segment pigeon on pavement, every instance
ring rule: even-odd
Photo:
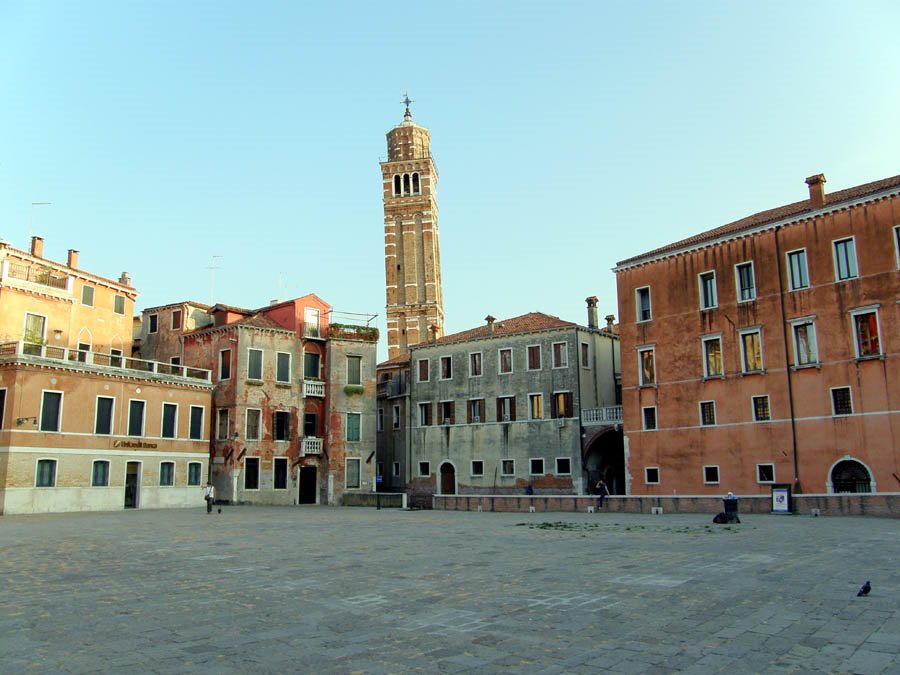
[[[864,585],[860,589],[857,594],[857,597],[867,596],[871,590],[871,586],[870,581],[866,581]]]

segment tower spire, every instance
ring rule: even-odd
[[[404,98],[401,102],[405,104],[404,121],[411,121],[411,117],[410,104],[415,100],[411,100],[408,95],[408,92],[405,92]]]

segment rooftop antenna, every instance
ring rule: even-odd
[[[41,201],[37,202],[31,202],[30,210],[29,215],[28,236],[28,240],[26,245],[25,250],[29,250],[33,234],[33,221],[34,207],[36,206],[51,205],[51,202],[47,201]]]
[[[211,306],[215,304],[215,271],[219,268],[215,262],[223,257],[219,255],[211,255],[211,264],[208,268],[211,272],[211,289],[210,304]]]

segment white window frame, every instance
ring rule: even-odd
[[[859,278],[859,268],[854,236],[851,236],[832,240],[832,248],[834,271],[834,277],[835,283],[839,283]],[[847,271],[852,273],[842,278],[839,274],[839,266],[838,245],[849,242],[849,246],[848,250],[852,253],[852,260],[848,259],[848,267],[853,267]]]
[[[721,333],[705,335],[701,339],[701,352],[703,372],[705,378],[717,378],[722,379],[725,377],[724,358],[724,353]],[[709,370],[709,363],[707,351],[707,344],[716,340],[719,344],[719,353],[721,372],[712,374]]]
[[[551,343],[551,351],[552,369],[563,369],[568,368],[568,341],[561,341]],[[561,361],[558,365],[556,361],[557,352],[556,347],[563,344],[564,348],[559,352],[561,357]]]
[[[363,438],[362,427],[362,414],[358,412],[346,412],[346,428],[345,439],[347,443],[357,443],[362,442]],[[359,437],[355,439],[349,439],[351,429],[349,423],[351,416],[355,416],[358,420],[358,425]]]
[[[439,356],[439,381],[448,381],[453,379],[453,359],[452,355]],[[444,373],[444,365],[446,361],[449,373],[445,378]]]
[[[430,359],[425,359],[418,359],[416,372],[417,382],[430,382]],[[426,363],[426,367],[425,371],[426,377],[424,378],[420,377],[422,373],[421,366],[422,362]]]
[[[226,381],[231,379],[232,373],[231,361],[232,359],[231,355],[232,351],[229,347],[224,349],[220,349],[218,353],[218,381]],[[228,361],[228,377],[222,377],[223,365],[223,355],[225,352],[229,352]]]
[[[660,468],[657,466],[644,466],[645,484],[650,485],[656,485],[660,484]],[[656,480],[654,481],[650,480],[649,471],[656,471]]]
[[[242,484],[241,486],[242,490],[252,492],[258,492],[261,488],[262,466],[261,457],[253,455],[255,456],[245,456],[242,471],[244,475]],[[247,488],[247,479],[249,474],[247,470],[247,465],[250,460],[256,460],[257,464],[257,488]]]
[[[262,439],[263,433],[263,426],[262,409],[258,408],[248,407],[245,411],[245,418],[244,441],[258,441]],[[249,419],[251,412],[255,412],[258,414],[257,423],[257,436],[253,437],[249,436]]]
[[[655,356],[655,345],[649,345],[647,346],[642,346],[637,348],[638,366],[638,382],[640,387],[656,386],[657,382],[657,366]],[[648,382],[644,381],[643,361],[642,354],[649,351],[653,353],[653,380]]]
[[[657,406],[643,406],[641,409],[641,422],[643,431],[656,431],[659,429],[658,412]],[[645,410],[654,410],[654,420],[655,426],[651,429],[647,427],[646,422]]]
[[[392,429],[396,430],[401,428],[401,406],[398,404],[393,404],[392,409]]]
[[[438,426],[450,426],[456,423],[455,406],[455,399],[446,399],[444,400],[439,400],[437,406],[437,418]],[[450,416],[444,416],[445,404],[450,404],[449,408],[451,412]]]
[[[754,261],[750,260],[735,264],[734,268],[735,274],[735,283],[736,299],[738,304],[743,303],[751,302],[756,300],[758,295],[755,274],[755,266]],[[751,289],[752,291],[752,296],[743,300],[741,297],[742,290],[741,286],[740,268],[744,267],[749,266],[751,279],[753,284]]]
[[[812,286],[809,270],[808,258],[806,248],[800,248],[785,252],[788,289],[791,292],[808,289]],[[803,269],[802,270],[803,274],[806,278],[806,285],[798,286],[794,285],[793,273],[791,262],[792,256],[796,254],[802,254]]]
[[[194,461],[189,461],[187,464],[185,476],[186,480],[185,484],[189,487],[198,487],[202,485],[202,470],[203,466],[202,462]],[[197,472],[198,476],[197,483],[191,483],[191,466],[195,466],[199,467]]]
[[[427,415],[426,411],[430,411],[432,423],[434,422],[435,411],[433,407],[433,401],[418,402],[418,426],[421,428],[428,426],[427,420],[423,418],[423,412]]]
[[[277,491],[288,490],[290,487],[290,469],[288,457],[273,457],[271,470],[272,472],[272,487],[273,491]],[[285,462],[285,483],[284,487],[277,487],[275,483],[276,477],[276,467],[279,462]]]
[[[771,397],[767,394],[751,395],[751,418],[754,423],[767,423],[772,421],[771,402]],[[761,419],[757,418],[756,400],[763,398],[767,399],[768,419]]]
[[[545,476],[546,474],[545,460],[541,457],[529,457],[529,476]],[[540,462],[540,472],[533,472],[533,462]]]
[[[849,417],[853,415],[855,410],[853,399],[852,387],[849,385],[842,385],[844,386],[830,387],[829,390],[829,397],[831,408],[831,413],[833,417]],[[834,394],[833,396],[834,390],[841,390],[845,389],[848,390],[850,399],[850,413],[837,413],[835,407]]]
[[[159,323],[159,317],[158,313],[148,314],[148,334],[154,334],[158,333]]]
[[[721,483],[721,474],[719,465],[703,465],[702,472],[703,477],[703,481],[705,485],[717,485]],[[707,480],[707,469],[715,469],[716,475],[716,479],[711,481],[712,480]]]
[[[158,486],[161,488],[174,488],[176,485],[176,474],[175,476],[176,463],[171,460],[161,460],[158,466]],[[162,484],[162,469],[164,465],[171,465],[171,483]]]
[[[178,439],[179,405],[177,402],[163,401],[161,407],[160,432],[160,438],[166,438],[172,440]],[[171,437],[164,437],[165,412],[166,406],[174,406],[175,410],[174,429],[174,435]]]
[[[547,418],[546,417],[544,407],[543,392],[531,392],[527,394],[528,408],[528,421],[539,421]],[[533,417],[534,407],[532,401],[534,397],[540,397],[541,417]]]
[[[738,330],[739,338],[739,344],[741,359],[741,374],[752,374],[765,373],[765,360],[761,326],[755,326]],[[760,368],[757,370],[747,370],[747,360],[745,351],[744,336],[755,333],[758,335],[760,355]]]
[[[175,330],[183,330],[184,326],[184,312],[180,309],[174,309],[171,314],[170,319],[170,329],[174,331]],[[175,318],[176,314],[180,316],[179,324],[180,325],[176,326]]]
[[[276,383],[285,384],[290,384],[292,377],[292,355],[290,352],[276,351],[275,360],[275,379]],[[287,356],[287,379],[279,379],[279,357],[283,356]]]
[[[394,461],[396,462],[392,462],[392,477],[396,478],[400,477],[401,472],[400,469],[401,467],[400,462]]]
[[[470,461],[470,477],[484,477],[484,460],[478,459],[474,459]],[[481,467],[481,473],[475,473],[475,464],[476,462],[480,463]]]
[[[718,305],[717,279],[715,270],[708,270],[697,274],[698,283],[699,305],[701,311],[716,309]],[[705,294],[705,286],[704,277],[711,277],[711,287],[712,295],[711,302],[707,305]]]
[[[647,285],[635,289],[635,293],[636,323],[643,323],[652,321],[652,306],[651,287]],[[641,297],[641,292],[646,290],[647,301],[647,308],[648,318],[641,318],[641,305],[640,301]]]
[[[772,484],[776,483],[776,467],[774,463],[760,463],[756,465],[756,482],[759,484]],[[772,476],[772,480],[762,480],[760,474],[760,467],[771,467]]]
[[[816,367],[820,365],[820,359],[815,324],[816,315],[811,316],[803,317],[790,320],[791,330],[791,341],[793,352],[793,369],[801,368]],[[796,330],[801,327],[807,327],[808,343],[811,336],[812,349],[814,360],[801,364],[799,360],[800,351],[799,346],[799,337]]]
[[[498,375],[508,375],[514,373],[514,354],[512,348],[498,348]],[[509,362],[510,367],[508,371],[504,371],[502,368],[503,359],[502,361],[502,354],[505,352],[509,352],[510,357]]]
[[[880,305],[876,304],[863,307],[856,308],[849,310],[851,325],[851,335],[853,340],[855,359],[869,359],[882,358],[884,355],[883,337],[880,324]],[[878,333],[878,354],[861,355],[856,322],[856,316],[875,313],[876,322],[876,326]]]
[[[526,345],[526,352],[525,367],[526,371],[534,372],[537,371],[542,370],[542,349],[540,344],[532,344],[530,345]],[[538,365],[535,369],[530,366],[530,350],[537,347],[538,361]]]
[[[115,420],[116,398],[113,396],[97,395],[95,398],[95,412],[94,417],[93,432],[95,435],[110,436],[115,435]],[[97,421],[99,410],[99,399],[107,399],[112,401],[112,406],[110,412],[110,429],[109,434],[98,434],[97,430]]]
[[[91,464],[91,476],[90,487],[109,487],[110,485],[111,461],[107,459],[94,459]],[[94,482],[95,472],[95,466],[100,463],[106,464],[106,482],[103,484],[98,484]]]
[[[509,458],[501,458],[500,463],[500,476],[504,477],[516,476],[515,463],[515,459]],[[505,472],[504,469],[507,462],[511,464],[512,470],[511,472]]]
[[[476,352],[470,352],[468,356],[469,356],[469,378],[479,377],[483,377],[484,367],[484,363],[483,354],[480,350]],[[479,371],[477,374],[473,372],[473,357],[478,356],[478,361]]]
[[[362,386],[364,381],[363,372],[363,358],[361,355],[353,354],[348,354],[346,357],[346,381],[348,385],[355,386]],[[359,367],[359,382],[352,382],[351,379],[350,365],[354,360],[358,361]]]
[[[94,307],[95,297],[96,291],[95,287],[89,284],[85,284],[82,286],[81,301],[81,305],[84,306]],[[85,302],[85,293],[86,289],[90,291],[90,302]]]
[[[124,316],[126,313],[126,296],[121,294],[115,294],[113,297],[113,312]],[[122,309],[121,313],[116,306],[120,297],[121,299]]]
[[[377,409],[376,420],[376,432],[384,432],[384,422],[385,412],[384,408],[379,406]]]
[[[190,408],[188,422],[188,432],[187,436],[188,440],[197,441],[201,441],[208,440],[204,438],[205,434],[205,406],[191,405]],[[194,409],[200,409],[200,431],[199,438],[194,438],[191,436],[193,413]]]
[[[263,381],[264,365],[264,350],[257,348],[247,348],[247,379],[251,381],[258,382]],[[259,372],[257,377],[251,371],[251,354],[258,351],[259,355]]]
[[[418,477],[430,477],[431,473],[430,468],[430,461],[419,461],[417,465]],[[423,466],[426,469],[423,473]]]
[[[147,401],[142,399],[128,398],[128,410],[126,424],[126,434],[130,437],[145,437],[146,433],[147,411]],[[139,402],[143,403],[141,419],[141,432],[139,436],[131,436],[131,426],[132,402]]]
[[[59,462],[58,458],[48,457],[39,457],[35,459],[35,466],[34,473],[35,477],[34,482],[35,489],[50,488],[55,488],[58,482]],[[52,481],[50,485],[43,485],[39,486],[37,483],[38,479],[38,467],[42,461],[52,462],[53,470]]]
[[[708,427],[717,426],[718,423],[716,407],[716,400],[703,400],[698,402],[699,421],[700,427]],[[708,424],[704,423],[703,408],[703,404],[712,404],[713,416],[713,420],[712,424]]]
[[[554,475],[559,476],[572,476],[572,457],[558,457],[554,458]],[[567,472],[559,470],[559,464],[560,460],[564,460],[569,462],[569,469]]]

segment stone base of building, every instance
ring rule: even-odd
[[[692,513],[705,513],[713,516],[723,510],[723,499],[718,496],[613,496],[604,498],[603,509],[598,509],[596,496],[557,495],[433,495],[432,508],[439,510],[498,512],[587,512],[663,514]],[[791,513],[797,515],[822,515],[900,517],[900,493],[847,493],[843,494],[809,494],[793,495]],[[773,514],[773,501],[769,494],[739,497],[739,514]]]

